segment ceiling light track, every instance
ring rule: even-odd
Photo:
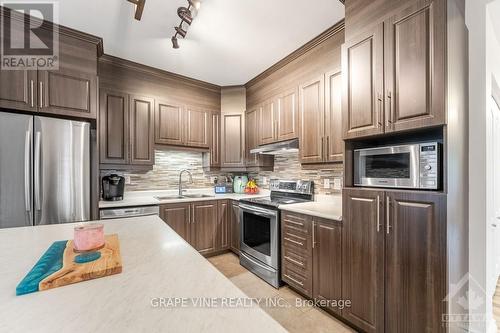
[[[178,36],[185,38],[187,34],[187,29],[191,24],[195,15],[200,7],[202,1],[198,0],[188,0],[188,7],[180,7],[177,9],[177,13],[181,21],[179,25],[174,28],[176,32],[171,38],[173,49],[179,49]]]
[[[147,0],[126,0],[129,2],[133,3],[135,6],[135,12],[134,16],[136,20],[140,21],[142,17],[143,9],[144,11],[145,1]]]

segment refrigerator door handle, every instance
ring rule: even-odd
[[[40,188],[41,184],[40,179],[40,166],[41,162],[40,158],[41,142],[41,132],[37,131],[35,137],[35,162],[34,169],[35,167],[34,173],[35,183],[34,188],[35,186],[35,210],[40,210],[41,208],[40,197]]]
[[[24,168],[25,202],[25,208],[27,212],[31,212],[31,200],[30,195],[31,193],[30,188],[31,170],[30,166],[31,156],[30,157],[31,149],[31,131],[27,130],[25,134],[25,149],[24,164]]]

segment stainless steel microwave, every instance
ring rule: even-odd
[[[359,149],[354,151],[354,186],[419,189],[426,189],[435,190],[439,189],[441,182],[441,148],[439,143],[436,142],[426,143]]]

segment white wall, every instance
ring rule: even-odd
[[[470,164],[469,175],[469,262],[470,274],[482,289],[487,290],[491,288],[490,275],[492,247],[487,211],[489,203],[487,193],[488,171],[487,167],[488,131],[488,122],[489,106],[491,95],[491,82],[492,72],[497,70],[494,61],[491,57],[492,51],[486,45],[492,45],[492,31],[487,12],[487,5],[491,0],[466,0],[466,20],[469,31],[469,71],[470,75],[469,88],[469,131],[470,135],[469,139],[470,149],[469,160]],[[470,308],[471,314],[484,314],[486,317],[484,322],[471,322],[470,330],[474,332],[496,332],[492,318],[492,310],[491,299],[486,299],[482,306]]]

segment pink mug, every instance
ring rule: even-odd
[[[95,250],[104,246],[105,242],[103,224],[95,223],[89,223],[78,226],[74,228],[74,251],[90,251]]]

